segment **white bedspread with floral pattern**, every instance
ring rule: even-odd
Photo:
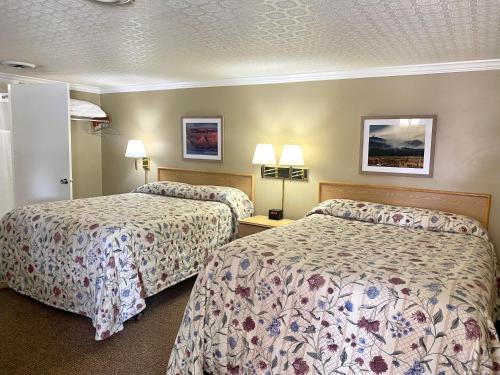
[[[144,185],[132,193],[68,201],[52,202],[21,207],[6,214],[0,222],[0,280],[5,280],[12,289],[50,305],[90,317],[96,330],[96,340],[104,339],[123,329],[124,322],[144,309],[146,298],[197,273],[204,258],[214,250],[230,241],[235,236],[237,219],[249,216],[253,213],[253,205],[246,195],[237,189],[211,186],[195,186],[179,183],[163,182]]]
[[[499,343],[492,320],[496,301],[496,255],[485,230],[474,220],[460,216],[433,211],[343,200],[330,200],[319,205],[305,218],[287,226],[267,231],[232,242],[208,257],[192,292],[170,359],[167,374],[245,374],[385,374],[493,374],[500,370]]]

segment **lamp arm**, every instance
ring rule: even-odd
[[[283,177],[282,182],[282,198],[281,207],[283,214],[284,212],[284,202],[285,186],[285,180]]]

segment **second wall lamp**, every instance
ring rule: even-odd
[[[285,145],[283,148],[278,165],[276,165],[275,153],[272,144],[257,144],[255,150],[252,162],[252,164],[261,165],[261,178],[267,178],[282,179],[297,180],[301,181],[308,180],[308,169],[303,167],[304,163],[301,146],[299,145]]]
[[[304,161],[301,146],[299,145],[285,145],[283,148],[278,165],[276,165],[276,161],[274,151],[272,144],[257,144],[252,161],[253,164],[261,165],[261,178],[282,179],[282,203],[281,210],[284,211],[284,186],[285,180],[308,181],[308,169],[303,167]]]

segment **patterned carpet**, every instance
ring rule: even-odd
[[[147,300],[147,308],[142,319],[138,321],[128,320],[123,331],[106,340],[99,342],[94,341],[94,332],[90,319],[47,306],[5,288],[0,288],[0,374],[10,375],[21,374],[25,375],[66,374],[78,375],[89,374],[96,375],[107,374],[137,374],[164,375],[172,346],[188,299],[195,279],[191,278]]]

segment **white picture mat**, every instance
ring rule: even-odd
[[[433,118],[411,118],[412,125],[400,125],[401,119],[390,118],[388,119],[366,119],[363,124],[363,139],[362,162],[362,172],[375,172],[392,173],[429,175],[430,171],[432,144],[433,126]],[[404,126],[425,125],[424,163],[423,168],[408,168],[390,167],[368,166],[368,159],[370,127],[372,125],[381,125]]]
[[[182,118],[182,125],[183,157],[187,159],[217,160],[218,161],[222,160],[222,118],[212,118],[208,117],[206,118]],[[186,131],[187,129],[187,125],[192,123],[202,123],[217,124],[218,133],[217,136],[218,146],[218,151],[217,155],[206,155],[188,154],[187,149],[187,135]]]

